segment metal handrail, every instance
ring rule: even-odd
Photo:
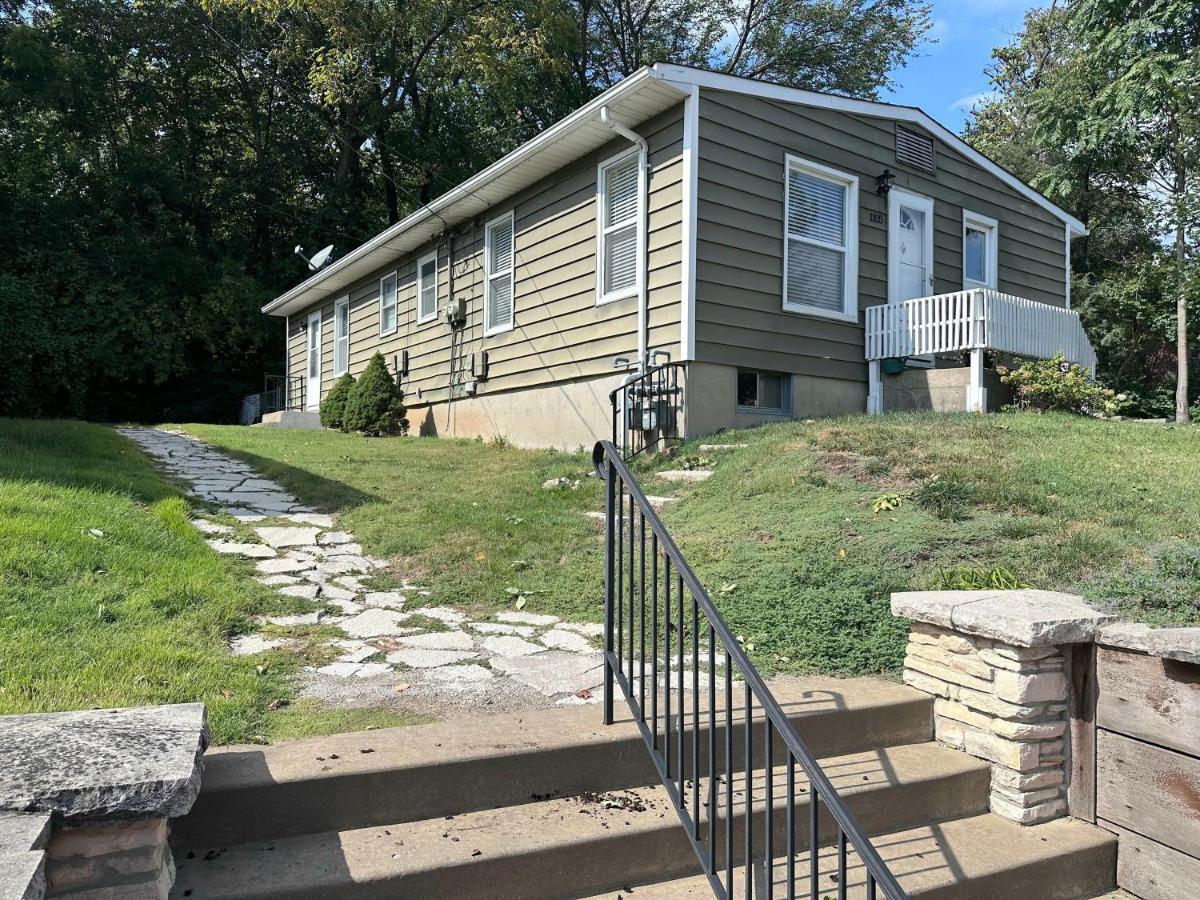
[[[795,898],[795,764],[799,764],[809,779],[809,897],[815,900],[829,894],[819,889],[819,806],[822,801],[837,824],[838,897],[846,896],[847,846],[853,847],[867,871],[867,897],[874,900],[877,887],[891,900],[907,900],[907,896],[853,816],[725,622],[636,481],[616,445],[604,440],[595,445],[592,464],[606,484],[605,660],[603,711],[605,725],[614,722],[614,684],[621,687],[656,767],[715,894],[721,900],[734,896],[733,856],[733,667],[744,679],[744,767],[745,771],[744,836],[745,897],[753,897],[756,872],[761,872],[769,899],[772,895],[774,867],[774,753],[776,738],[783,744],[787,782],[786,859],[788,900]],[[765,826],[762,859],[755,858],[752,784],[755,701],[765,714]],[[700,613],[707,624],[708,696],[708,813],[701,813],[700,700]],[[719,645],[724,650],[724,772],[717,772],[716,652]],[[691,779],[685,749],[688,712],[684,700],[687,629],[684,613],[685,590],[691,597]],[[724,883],[717,866],[718,779],[724,784]],[[671,718],[672,630],[677,634],[678,717]],[[664,714],[659,716],[659,644],[665,661]],[[647,656],[647,587],[650,601],[650,652]],[[647,661],[650,668],[650,720],[647,724]],[[663,598],[661,635],[659,625],[660,586]],[[635,632],[641,635],[635,655]],[[647,558],[647,525],[651,552]],[[672,587],[677,607],[672,609]],[[672,757],[673,737],[677,758]]]
[[[661,444],[678,438],[678,415],[682,390],[678,377],[683,365],[669,362],[651,367],[629,379],[609,394],[612,413],[612,443],[623,450],[625,460]],[[633,449],[631,433],[639,431],[647,436],[639,447]],[[644,415],[653,418],[652,427],[644,428],[639,418]]]

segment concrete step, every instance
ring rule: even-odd
[[[664,470],[656,473],[655,477],[660,480],[679,483],[692,483],[706,480],[713,474],[713,470],[699,469],[691,469],[689,470]]]
[[[1093,896],[1113,889],[1117,839],[1107,831],[1071,818],[1032,827],[1021,826],[988,813],[882,835],[872,842],[910,897],[932,900],[1062,900]],[[710,898],[714,895],[705,876],[700,875],[596,893],[588,900],[616,900]],[[821,897],[838,896],[836,849],[830,847],[820,853],[818,884]],[[762,871],[757,873],[755,896],[763,900],[787,897],[785,860],[776,859],[771,892],[764,890]],[[865,872],[855,853],[849,853],[845,895],[851,900],[866,898]],[[795,896],[809,897],[808,854],[796,859]],[[739,893],[744,885],[745,869],[735,869],[734,880]]]
[[[293,741],[271,746],[236,746],[209,750],[201,792],[190,814],[173,823],[173,845],[213,847],[411,821],[526,803],[551,797],[615,790],[655,783],[658,779],[637,727],[620,704],[614,726],[602,726],[597,706],[576,707],[462,720]],[[903,686],[875,679],[802,678],[776,683],[777,697],[816,755],[833,755],[928,740],[932,729],[930,697]]]
[[[380,897],[533,900],[576,897],[628,884],[681,876],[697,871],[697,861],[663,787],[657,786],[532,801],[520,805],[397,824],[310,835],[223,848],[206,846],[176,850],[176,895],[211,898],[369,898]],[[978,813],[984,805],[989,777],[988,767],[972,758],[929,742],[839,756],[823,760],[823,767],[865,830],[876,833],[928,821]],[[785,773],[779,767],[775,774],[774,828],[782,837],[786,816],[782,801]],[[737,846],[744,821],[744,781],[735,777],[733,829]],[[754,775],[755,820],[761,830],[765,816],[763,772]],[[807,822],[807,783],[798,774],[796,815]],[[722,804],[718,834],[727,821]]]

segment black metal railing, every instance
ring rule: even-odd
[[[282,410],[303,410],[305,400],[305,379],[301,376],[264,375],[264,391],[243,397],[240,419],[242,425],[250,425],[260,421],[264,415]]]
[[[599,442],[593,452],[594,466],[606,483],[605,662],[603,713],[606,725],[614,720],[614,685],[620,687],[716,897],[846,898],[851,851],[859,858],[854,873],[869,899],[906,900],[906,895],[853,816],[713,604],[626,465],[622,452],[612,442]],[[808,797],[807,836],[797,820],[797,796]],[[762,765],[762,805],[755,811],[755,764]],[[735,803],[734,779],[741,779],[740,802]],[[808,785],[796,783],[798,765]],[[735,698],[734,683],[740,681],[741,698]]]
[[[612,443],[622,449],[625,459],[660,445],[664,446],[678,438],[678,417],[681,406],[682,388],[680,377],[682,365],[678,363],[667,363],[649,368],[610,393],[610,402],[612,410]]]

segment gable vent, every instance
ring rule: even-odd
[[[904,163],[930,173],[935,173],[934,143],[932,139],[899,126],[896,126],[896,159],[898,163]]]

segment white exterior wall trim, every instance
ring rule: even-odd
[[[700,102],[699,89],[694,83],[679,86],[689,92],[684,102],[682,150],[682,241],[680,319],[680,340],[679,357],[682,362],[696,359],[696,313],[698,190],[699,106]]]

